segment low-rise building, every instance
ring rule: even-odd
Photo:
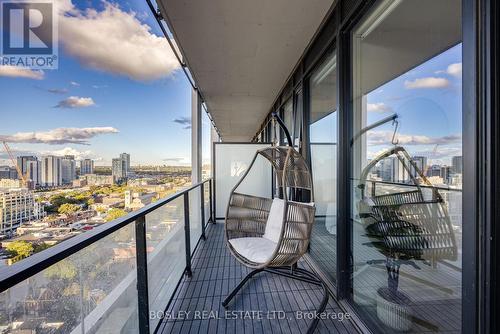
[[[111,175],[102,175],[92,174],[89,174],[85,175],[81,175],[79,179],[80,180],[84,180],[86,181],[88,186],[96,186],[109,185],[113,184],[113,176]]]
[[[32,192],[25,189],[0,191],[0,234],[4,234],[11,235],[15,233],[17,228],[21,226],[24,223],[29,222],[43,218],[44,214],[43,205],[36,201]]]
[[[135,210],[139,209],[151,203],[153,199],[157,197],[157,193],[148,193],[144,194],[140,192],[133,192],[129,190],[128,190],[126,191],[125,192],[125,207],[126,209]]]
[[[21,180],[13,179],[0,179],[0,188],[9,189],[22,188],[23,186],[22,182]]]

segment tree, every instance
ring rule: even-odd
[[[98,207],[97,207],[96,211],[101,214],[106,212],[108,210],[105,208],[100,206]]]
[[[34,248],[32,244],[28,242],[24,241],[13,241],[6,246],[6,250],[11,254],[12,258],[13,256],[12,260],[14,263],[20,261],[20,260],[30,256],[34,250]]]
[[[44,242],[42,242],[40,243],[33,244],[34,249],[33,252],[36,253],[40,252],[51,247],[52,246]]]
[[[45,277],[53,279],[61,279],[72,280],[76,277],[77,273],[77,269],[75,265],[71,260],[65,259],[51,266],[45,270]]]
[[[110,210],[109,211],[105,220],[108,222],[114,220],[123,216],[127,214],[127,212],[126,211],[121,209],[114,208]]]
[[[62,214],[66,214],[71,215],[81,210],[81,207],[75,204],[65,203],[60,206],[58,210],[58,213]]]

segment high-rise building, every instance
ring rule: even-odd
[[[43,206],[35,200],[32,192],[24,189],[16,190],[0,191],[0,234],[5,234],[10,235],[14,233],[16,229],[24,223],[42,218],[44,214]]]
[[[121,153],[120,156],[120,160],[121,158],[125,165],[125,171],[127,177],[130,172],[130,154],[126,153]]]
[[[33,186],[38,186],[42,184],[41,173],[41,162],[37,160],[35,161],[28,161],[27,167],[27,171],[25,175],[26,175],[27,179],[32,181]]]
[[[41,163],[42,163],[41,172],[42,185],[50,187],[54,186],[58,186],[62,185],[62,158],[55,156],[43,156]]]
[[[405,183],[409,181],[409,175],[408,171],[404,166],[402,162],[396,157],[391,157],[385,159],[381,161],[380,166],[380,171],[379,171],[382,181],[391,182],[401,183],[401,182]]]
[[[453,173],[462,174],[463,172],[463,160],[462,156],[456,156],[452,157],[452,171]]]
[[[18,156],[17,159],[17,165],[21,171],[23,175],[27,175],[28,171],[28,166],[29,162],[34,161],[38,161],[37,157],[35,156]]]
[[[115,158],[113,159],[112,160],[112,170],[113,182],[118,183],[123,181],[126,177],[126,172],[125,165],[124,161],[120,158]]]
[[[93,174],[94,172],[94,161],[91,159],[84,159],[80,161],[80,175]]]
[[[441,171],[440,175],[443,180],[444,183],[447,184],[451,183],[452,169],[452,167],[448,166],[441,166]]]
[[[427,157],[423,156],[414,156],[413,155],[412,160],[421,173],[425,174],[425,173],[427,166]],[[412,165],[411,167],[411,171],[413,176],[418,176],[418,174],[414,167]]]
[[[10,167],[8,166],[0,166],[0,179],[9,179],[10,177]]]
[[[5,166],[0,166],[0,179],[18,179],[17,171],[15,167]]]
[[[62,173],[62,183],[65,184],[71,184],[74,179],[76,179],[76,163],[73,155],[66,155],[61,159]]]
[[[112,170],[113,180],[116,184],[117,183],[124,181],[128,176],[130,172],[130,154],[125,153],[121,153],[119,157],[120,158],[116,158],[112,159]]]
[[[432,177],[436,176],[441,177],[441,166],[439,165],[432,165],[427,171],[427,175],[425,176]]]

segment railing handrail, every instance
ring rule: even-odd
[[[212,182],[212,178],[208,178],[189,187],[133,212],[97,227],[91,230],[63,241],[41,252],[32,255],[10,266],[7,266],[0,269],[0,293],[33,276],[54,264],[98,241],[123,227],[152,212],[176,199],[208,182]]]
[[[368,180],[366,181],[368,182],[382,184],[393,185],[411,187],[416,187],[416,185],[412,184],[401,183],[388,181]],[[419,185],[420,187],[425,188],[433,188],[438,190],[447,191],[451,191],[462,192],[462,189],[458,188],[454,188],[438,186],[434,185],[435,186],[423,185]]]

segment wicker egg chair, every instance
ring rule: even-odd
[[[292,147],[281,147],[265,148],[257,151],[249,167],[246,172],[231,191],[225,219],[225,230],[226,244],[231,253],[240,263],[249,268],[253,269],[236,287],[221,304],[226,308],[231,300],[250,278],[263,271],[279,275],[317,285],[323,288],[324,297],[317,311],[319,314],[325,310],[328,299],[328,294],[325,284],[313,273],[297,266],[298,260],[307,252],[314,220],[315,212],[312,177],[308,166],[302,155]],[[258,157],[263,157],[272,165],[278,188],[278,198],[264,198],[238,192],[238,189],[252,168]],[[275,114],[275,119],[283,129],[288,139],[288,143],[292,142],[287,130],[280,119]],[[317,325],[319,318],[315,317],[307,332],[312,333]]]

